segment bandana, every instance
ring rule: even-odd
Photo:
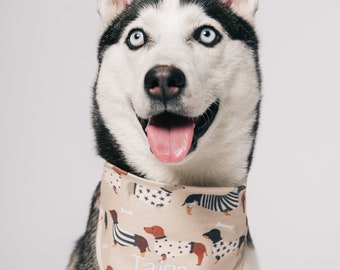
[[[147,180],[128,173],[112,165],[105,163],[101,184],[100,207],[96,244],[98,262],[101,270],[187,270],[191,269],[216,270],[242,269],[243,257],[248,229],[245,207],[245,187],[200,187],[171,185]]]

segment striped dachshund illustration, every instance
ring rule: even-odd
[[[227,194],[223,195],[201,194],[193,194],[188,196],[182,206],[187,205],[187,214],[191,216],[193,207],[198,206],[208,209],[212,211],[221,212],[228,216],[230,215],[230,212],[237,208],[239,204],[240,195],[241,191],[245,189],[245,186],[238,186],[231,192]],[[244,197],[243,200],[244,202]]]
[[[125,247],[132,246],[136,246],[140,251],[140,257],[144,257],[147,250],[150,251],[148,243],[146,239],[142,236],[135,234],[127,232],[121,229],[120,228],[118,220],[118,215],[116,211],[111,209],[110,213],[113,221],[113,226],[112,230],[113,236],[113,242],[112,247],[114,247],[117,245]]]
[[[216,260],[215,263],[216,265],[220,260],[221,258],[225,257],[234,253],[237,251],[237,257],[239,254],[240,250],[242,246],[245,242],[245,236],[241,236],[240,238],[235,239],[232,241],[225,241],[222,239],[220,230],[216,229],[213,229],[203,234],[203,237],[211,240],[213,244],[212,245],[212,254]]]

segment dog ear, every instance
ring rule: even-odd
[[[103,25],[105,26],[109,25],[114,18],[127,6],[130,1],[131,0],[97,0],[97,5],[99,14],[100,14]]]
[[[225,1],[228,6],[236,13],[240,16],[249,21],[253,21],[254,17],[255,14],[258,8],[258,6],[259,0],[222,0]]]

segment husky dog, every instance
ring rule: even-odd
[[[99,41],[98,56],[99,67],[93,95],[93,123],[99,155],[108,162],[126,171],[151,180],[172,184],[203,186],[236,186],[245,185],[251,164],[259,118],[261,77],[258,59],[258,42],[254,26],[254,17],[258,4],[258,0],[98,0],[98,8],[103,24],[103,32]],[[95,241],[98,215],[98,206],[99,186],[93,197],[86,233],[78,240],[67,269],[99,269],[96,259]],[[258,269],[252,245],[248,242],[244,269]]]

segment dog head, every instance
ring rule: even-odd
[[[212,241],[214,242],[212,243],[216,243],[221,240],[222,240],[221,234],[220,230],[216,229],[213,229],[208,232],[204,233],[203,236],[204,238],[209,239]]]
[[[144,228],[145,232],[152,235],[156,238],[160,238],[165,236],[164,229],[162,227],[158,226],[152,226],[150,227],[146,227]]]
[[[118,215],[116,211],[117,210],[110,210],[110,214],[113,221],[113,222],[117,223],[115,222],[118,222]]]
[[[257,39],[252,24],[252,19],[257,7],[257,0],[212,0],[208,1],[192,0],[141,0],[137,1],[119,0],[99,0],[98,5],[103,22],[106,27],[100,40],[98,56],[99,70],[94,92],[94,108],[93,119],[99,152],[106,160],[123,168],[132,167],[139,173],[151,179],[166,182],[218,185],[222,182],[237,183],[245,181],[251,158],[257,124],[260,95],[260,77],[257,58]],[[204,167],[209,162],[209,169]]]

